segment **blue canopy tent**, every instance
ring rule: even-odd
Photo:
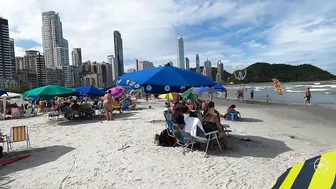
[[[175,67],[169,65],[165,65],[165,66],[153,68],[135,72],[128,73],[121,76],[116,79],[117,85],[124,86],[129,86],[135,89],[139,89],[140,87],[144,87],[145,93],[162,94],[173,92],[182,92],[186,90],[191,87],[210,86],[217,84],[209,78],[200,74],[187,70]]]
[[[3,89],[0,88],[0,96],[5,95],[3,94],[7,94],[7,91]]]
[[[99,89],[92,86],[88,86],[84,87],[80,87],[75,89],[77,93],[82,94],[90,95],[95,96],[103,96],[107,93],[104,91]]]
[[[202,93],[207,93],[205,92],[212,93],[221,92],[225,92],[227,91],[224,87],[219,84],[217,84],[212,87],[201,87],[194,92],[199,95]]]
[[[217,84],[212,87],[216,92],[227,92],[227,89],[221,85],[217,83]]]

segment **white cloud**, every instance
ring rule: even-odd
[[[290,63],[294,64],[307,63],[318,65],[331,70],[336,58],[336,24],[335,1],[327,0],[315,1],[311,0],[289,1],[285,0],[273,1],[269,0],[263,1],[254,0],[248,1],[213,0],[209,1],[197,0],[186,0],[182,1],[172,0],[126,0],[122,1],[114,0],[99,0],[95,1],[83,0],[59,1],[49,0],[0,0],[0,14],[9,20],[11,30],[10,34],[15,40],[28,39],[41,43],[41,12],[51,10],[59,12],[63,23],[64,37],[69,40],[70,49],[76,47],[82,48],[84,60],[106,61],[106,55],[114,53],[113,46],[113,30],[120,30],[124,44],[124,55],[126,59],[150,60],[158,64],[162,64],[171,61],[176,62],[176,39],[182,30],[185,38],[185,53],[190,59],[191,65],[195,65],[195,54],[199,53],[202,61],[208,58],[214,63],[220,59],[229,69],[241,64],[246,65],[259,61],[266,61],[278,63]],[[16,47],[17,55],[22,54],[23,49]],[[200,25],[208,25],[208,28],[199,28]],[[216,35],[210,36],[211,32],[215,31]]]

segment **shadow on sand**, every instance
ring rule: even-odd
[[[71,126],[83,124],[88,124],[93,123],[102,122],[106,120],[105,115],[101,115],[103,116],[96,117],[90,120],[82,119],[76,119],[69,121],[69,120],[58,122],[57,125],[62,126]],[[129,113],[119,113],[113,114],[113,118],[116,120],[134,120],[139,118],[137,118],[131,117],[136,114],[131,112]]]
[[[264,122],[264,121],[259,119],[253,118],[246,118],[244,117],[240,119],[239,122]]]
[[[279,155],[285,152],[292,150],[282,141],[262,137],[258,136],[244,135],[230,135],[228,139],[229,141],[229,149],[225,150],[221,153],[217,145],[215,145],[209,149],[208,153],[210,156],[214,155],[219,156],[238,157],[242,157],[246,156],[255,157],[274,158]],[[199,149],[203,151],[205,149]]]
[[[27,159],[20,160],[11,164],[5,165],[6,166],[0,168],[0,181],[5,179],[6,175],[10,174],[15,172],[24,170],[39,166],[56,160],[67,153],[75,149],[75,148],[65,146],[61,146],[55,145],[56,146],[52,146],[40,148],[34,148],[30,150],[21,151],[15,152],[15,151],[5,155],[1,158],[0,157],[0,161],[2,161],[15,157],[25,155],[30,155],[32,156],[25,158]],[[5,187],[6,184],[2,184],[2,188],[6,188]],[[7,184],[11,182],[13,181],[8,181]]]

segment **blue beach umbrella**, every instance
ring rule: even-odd
[[[103,96],[107,93],[106,92],[92,86],[87,86],[85,87],[80,87],[75,89],[77,93],[89,95]]]
[[[0,96],[5,95],[3,94],[7,94],[7,91],[3,89],[0,88]]]
[[[168,65],[165,66],[153,68],[135,72],[128,73],[119,77],[116,79],[117,85],[124,86],[129,86],[134,89],[138,89],[142,86],[144,87],[145,93],[163,94],[173,92],[182,92],[191,87],[210,86],[217,84],[208,77],[202,75],[188,70],[182,69]]]
[[[225,92],[228,90],[226,88],[221,85],[217,83],[217,84],[212,87],[213,88],[215,92]]]

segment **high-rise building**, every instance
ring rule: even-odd
[[[16,70],[15,57],[15,43],[13,38],[10,38],[10,48],[11,58],[10,56],[11,60],[11,72],[13,76]]]
[[[142,70],[149,69],[150,68],[154,68],[153,62],[145,61],[140,61],[139,64],[139,71]]]
[[[212,75],[211,64],[210,60],[206,59],[206,61],[204,63],[203,75],[204,75],[211,78],[212,80]]]
[[[139,71],[139,63],[138,59],[134,59],[135,69],[135,71]]]
[[[177,40],[177,67],[184,69],[185,69],[184,56],[184,43],[182,35],[180,35]]]
[[[69,56],[68,41],[63,38],[62,22],[60,20],[59,14],[52,11],[42,12],[42,41],[45,60],[46,68],[53,70],[58,69],[62,69],[63,74],[65,83],[64,81],[65,86],[68,87],[73,86],[72,77],[69,61]],[[51,81],[55,84],[54,79],[59,76],[46,80]],[[61,71],[57,71],[54,73],[61,73]],[[47,78],[49,75],[47,73]],[[51,84],[50,82],[46,84]],[[56,74],[51,74],[54,75]]]
[[[223,63],[221,63],[221,60],[218,60],[217,63],[217,72],[218,78],[216,78],[216,82],[221,82],[223,79],[223,72],[224,68],[223,67]]]
[[[13,79],[12,64],[12,62],[11,57],[12,59],[11,45],[12,43],[9,37],[9,31],[8,20],[0,17],[0,79]]]
[[[200,67],[200,61],[199,56],[200,55],[196,54],[196,73],[197,73],[201,74]]]
[[[115,83],[116,78],[119,76],[118,71],[119,70],[118,65],[119,67],[116,57],[113,56],[115,55],[109,55],[107,56],[108,62],[109,63],[112,65],[112,78]]]
[[[189,59],[187,56],[185,59],[185,68],[186,70],[190,70],[190,64]]]
[[[72,53],[72,65],[74,66],[78,66],[82,64],[82,57],[81,48],[73,48],[71,55]]]
[[[124,66],[123,51],[123,47],[121,35],[119,31],[114,31],[114,46],[115,58],[117,62],[118,66],[118,76],[120,76],[124,74]]]

